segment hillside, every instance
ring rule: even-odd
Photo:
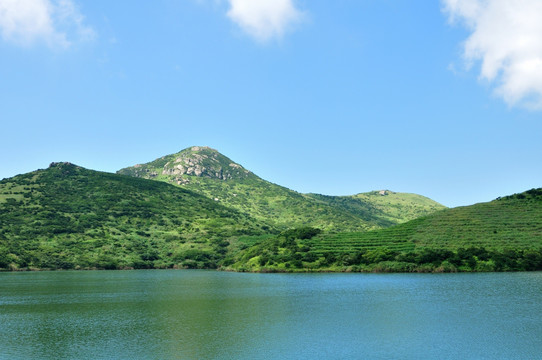
[[[406,222],[435,212],[446,208],[446,207],[426,197],[416,194],[394,192],[387,190],[375,191],[348,196],[331,196],[316,194],[306,194],[308,196],[349,212],[358,216],[365,220],[378,225],[384,228]]]
[[[416,249],[423,248],[439,249],[444,248],[454,250],[471,246],[482,247],[495,250],[510,249],[535,249],[542,248],[542,189],[533,189],[523,193],[505,197],[489,202],[448,209],[392,228],[373,232],[372,234],[361,234],[360,239],[373,239],[377,241],[381,241],[401,239],[414,245]]]
[[[88,170],[69,163],[52,163],[48,169],[36,171],[0,181],[0,268],[104,268],[191,267],[216,267],[226,252],[231,241],[242,235],[260,235],[270,230],[267,226],[246,215],[225,207],[196,193],[164,183],[125,176]]]
[[[489,271],[542,270],[542,189],[534,189],[526,192],[475,205],[442,210],[431,215],[389,228],[367,232],[357,232],[296,237],[280,236],[262,242],[240,253],[227,264],[236,270],[265,271],[319,270],[347,271]]]
[[[381,200],[374,200],[369,195],[366,202],[361,196],[346,199],[311,194],[305,195],[264,180],[212,148],[196,146],[183,150],[178,153],[165,156],[149,163],[137,165],[119,170],[119,174],[164,181],[204,195],[223,205],[233,208],[263,222],[268,222],[271,227],[284,229],[307,226],[312,226],[328,231],[364,231],[393,225],[420,214],[424,215],[443,207],[425,197],[423,201],[396,194],[390,195],[390,199],[397,199],[387,204]]]

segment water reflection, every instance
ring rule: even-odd
[[[408,359],[431,358],[448,359],[467,358],[536,358],[542,352],[541,273],[417,275],[402,274],[384,275],[358,274],[244,274],[203,271],[98,271],[88,272],[1,273],[0,281],[0,358],[21,359],[257,359],[399,358]]]

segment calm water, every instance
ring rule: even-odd
[[[542,359],[542,273],[410,275],[338,274],[250,274],[203,271],[94,271],[83,272],[0,273],[0,359]]]

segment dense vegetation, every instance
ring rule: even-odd
[[[499,271],[542,270],[542,189],[533,189],[524,193],[498,199],[492,202],[445,210],[399,225],[385,229],[367,232],[354,232],[333,234],[325,233],[308,237],[304,236],[295,238],[282,235],[265,240],[239,253],[225,264],[231,269],[250,271],[421,271]]]
[[[192,147],[175,154],[169,155],[148,163],[119,170],[119,174],[158,180],[177,185],[206,196],[224,205],[235,209],[263,222],[267,222],[274,228],[284,229],[307,226],[314,226],[329,232],[348,231],[363,231],[391,226],[444,208],[443,206],[429,199],[417,195],[386,192],[386,196],[367,194],[361,194],[351,197],[330,197],[312,194],[301,194],[281,186],[265,181],[217,151],[207,147]]]
[[[49,168],[0,181],[0,268],[20,269],[25,268],[69,269],[74,268],[151,268],[182,267],[215,268],[224,256],[230,243],[240,236],[258,235],[273,231],[268,226],[239,212],[224,207],[209,199],[189,191],[160,182],[88,170],[68,163],[53,163]]]
[[[0,269],[20,270],[31,269],[217,268],[241,271],[363,271],[428,272],[542,270],[542,189],[533,189],[526,192],[471,206],[440,210],[442,206],[426,198],[411,194],[398,194],[387,191],[337,197],[312,194],[304,195],[265,181],[210,148],[193,148],[122,172],[130,176],[88,170],[69,163],[52,163],[49,168],[0,181]]]
[[[477,247],[459,248],[455,250],[423,248],[408,250],[390,249],[385,246],[338,252],[334,251],[319,252],[314,250],[310,243],[302,240],[279,236],[249,248],[235,257],[226,259],[224,263],[225,268],[240,271],[275,272],[324,271],[371,272],[461,272],[484,271],[527,271],[542,270],[542,249],[515,249],[489,250],[483,247]]]
[[[348,196],[331,196],[316,194],[307,194],[307,196],[318,200],[356,215],[368,222],[375,224],[379,227],[384,228],[406,222],[420,217],[425,216],[445,208],[444,206],[426,197],[416,194],[398,193],[387,190],[382,190]]]

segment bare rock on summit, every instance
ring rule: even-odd
[[[118,172],[122,174],[146,178],[154,178],[159,174],[169,177],[175,177],[175,181],[180,185],[186,183],[185,175],[190,176],[203,177],[222,180],[239,179],[243,179],[254,175],[240,165],[235,163],[228,158],[217,151],[208,147],[193,146],[178,153],[166,156],[146,164],[139,164],[133,167],[123,169]]]

